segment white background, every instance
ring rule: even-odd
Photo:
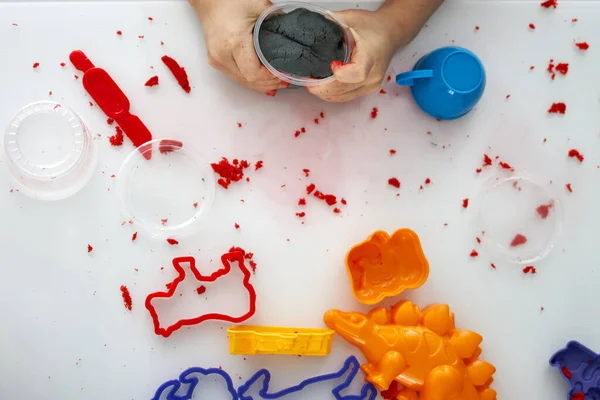
[[[326,358],[268,357],[244,358],[229,356],[225,324],[211,322],[177,332],[169,340],[155,335],[143,302],[147,294],[160,289],[175,276],[169,261],[175,256],[191,254],[204,266],[235,244],[254,252],[258,268],[252,281],[259,295],[253,324],[320,327],[326,309],[365,310],[352,297],[343,262],[346,251],[377,229],[413,228],[419,235],[432,269],[424,287],[401,295],[423,306],[439,302],[448,303],[456,316],[457,326],[483,334],[483,358],[497,366],[494,386],[501,399],[564,400],[568,388],[558,372],[548,366],[549,357],[573,338],[600,351],[597,278],[597,187],[600,159],[598,147],[600,78],[598,74],[600,5],[592,1],[561,1],[558,10],[541,9],[538,2],[446,2],[415,41],[396,56],[390,69],[396,73],[409,69],[420,56],[437,47],[454,44],[467,47],[480,56],[488,72],[488,88],[476,111],[459,121],[438,123],[417,110],[408,91],[385,83],[386,96],[377,94],[348,104],[326,104],[302,90],[281,91],[274,99],[241,88],[207,66],[201,28],[186,1],[0,3],[0,121],[7,124],[22,105],[49,98],[68,104],[81,114],[98,138],[99,166],[90,184],[75,197],[56,203],[38,202],[13,191],[6,173],[0,180],[0,398],[73,399],[148,399],[161,383],[191,366],[221,366],[240,382],[262,366],[274,371],[274,387],[286,387],[314,374],[336,371],[347,355],[360,353],[337,337],[332,354]],[[130,239],[136,224],[122,226],[112,175],[133,147],[127,139],[121,148],[111,148],[106,137],[113,133],[98,107],[91,107],[72,66],[60,67],[73,49],[83,49],[96,65],[106,69],[129,97],[136,112],[157,137],[174,137],[193,144],[206,160],[215,161],[224,156],[265,162],[261,172],[248,171],[251,182],[232,185],[227,192],[218,187],[216,201],[202,232],[174,247],[140,233],[135,244]],[[565,208],[564,232],[551,256],[536,264],[537,276],[523,276],[521,267],[501,262],[481,247],[478,259],[468,257],[476,242],[469,223],[473,210],[462,210],[461,199],[474,196],[485,181],[498,171],[497,167],[476,176],[484,152],[500,156],[522,173],[544,183]],[[326,192],[347,198],[348,205],[338,217],[321,202],[309,201],[305,226],[296,219],[297,201],[311,181]],[[182,91],[159,60],[164,53],[176,58],[187,69],[193,89],[189,96]],[[552,82],[545,71],[549,58],[570,63],[569,74]],[[549,116],[545,111],[553,101],[565,101],[569,109],[564,117]],[[131,289],[134,310],[125,310],[119,289],[123,283]],[[403,182],[399,198],[386,181],[393,175]],[[566,157],[571,147],[585,154],[583,165]],[[159,87],[148,89],[143,83],[155,73],[162,79]],[[572,44],[586,39],[592,47],[581,54]],[[308,133],[294,140],[293,131],[305,125]],[[311,121],[322,111],[327,117],[317,126]],[[428,176],[434,182],[422,192],[419,187]],[[371,108],[379,107],[379,118],[370,120]],[[303,178],[302,168],[312,169],[311,178]],[[393,158],[387,154],[390,147],[399,151]],[[572,182],[573,194],[563,187]]]

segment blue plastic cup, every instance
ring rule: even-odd
[[[435,118],[446,120],[452,120],[463,116],[472,110],[478,102],[483,94],[486,82],[486,77],[484,68],[478,57],[467,49],[456,47],[444,47],[436,50],[422,57],[415,65],[412,71],[403,73],[396,76],[396,84],[403,86],[410,86],[412,94],[418,106],[425,112]]]

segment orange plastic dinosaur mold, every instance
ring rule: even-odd
[[[378,231],[373,234],[365,241],[353,247],[346,256],[346,267],[350,277],[353,294],[361,303],[370,305],[378,303],[385,298],[397,295],[407,289],[414,289],[420,287],[426,281],[429,274],[429,266],[424,254],[417,234],[409,229],[399,229],[390,237],[385,231]]]
[[[455,329],[454,316],[446,305],[433,305],[421,310],[410,301],[400,301],[389,311],[382,307],[375,308],[367,316],[357,312],[346,313],[335,310],[328,311],[324,317],[325,324],[334,330],[350,343],[360,348],[369,363],[361,367],[366,375],[366,380],[374,385],[380,391],[387,390],[393,384],[403,386],[396,393],[398,400],[479,400],[496,400],[496,392],[489,387],[493,380],[495,366],[479,359],[482,337],[475,332]]]

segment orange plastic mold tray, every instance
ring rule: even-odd
[[[409,229],[399,229],[390,236],[385,231],[378,231],[374,233],[365,241],[351,248],[346,257],[346,267],[350,277],[353,294],[361,303],[370,305],[378,303],[387,297],[395,296],[407,289],[414,289],[420,287],[427,280],[429,273],[429,264],[425,257],[417,234]]]

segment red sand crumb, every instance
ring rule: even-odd
[[[260,160],[255,163],[255,171],[261,169],[263,166],[263,162],[264,161]]]
[[[198,207],[198,202],[194,202],[196,203],[193,203],[193,207],[196,208]]]
[[[200,295],[204,294],[206,291],[206,287],[203,285],[199,286],[196,290],[197,294]]]
[[[300,213],[296,213],[296,216],[300,218],[301,218],[305,217],[306,213],[304,212],[298,212]]]
[[[176,240],[172,238],[167,238],[166,241],[171,245],[177,245],[179,242]]]
[[[398,189],[399,189],[401,185],[398,179],[394,177],[388,179],[388,184]]]
[[[470,257],[474,257],[473,258],[478,256],[479,255],[477,251],[474,249],[473,249],[470,254]]]
[[[562,102],[558,102],[560,103],[553,103],[551,106],[547,111],[548,113],[555,114],[565,114],[566,112],[566,104]]]
[[[532,22],[531,24],[530,22],[529,27],[531,30],[535,30],[536,28],[534,24]]]
[[[394,155],[398,152],[394,149],[390,149],[389,152],[390,155]]]
[[[508,165],[510,164],[504,162],[500,162],[499,165],[504,169],[512,169],[511,165]]]
[[[542,219],[546,219],[548,217],[550,209],[553,208],[554,204],[553,202],[549,202],[551,203],[540,205],[540,206],[536,208],[536,212],[539,214]]]
[[[150,21],[153,21],[153,18],[152,17],[148,17],[149,22]]]
[[[305,175],[305,177],[309,177],[310,173],[310,170],[308,169],[304,169],[302,170]]]
[[[568,63],[560,63],[556,65],[556,71],[562,74],[562,75],[566,75],[568,73],[569,65]]]
[[[477,31],[481,29],[480,28],[479,26],[475,26],[475,30]]]
[[[552,58],[549,62],[549,64],[546,70],[551,75],[551,79],[554,80],[556,76],[556,73],[554,72],[555,64],[554,66],[554,61]]]
[[[317,118],[315,118],[314,121],[315,124],[319,124],[319,119]]]
[[[530,273],[532,274],[536,274],[537,272],[534,266],[527,266],[522,270],[524,274]]]
[[[426,178],[425,180],[425,184],[427,185],[431,184],[431,180],[430,178]]]
[[[168,220],[168,218],[164,218],[166,219],[161,219],[161,223],[163,226],[167,224]]]
[[[486,154],[484,154],[484,162],[483,166],[491,166],[492,164],[492,159]]]
[[[568,156],[571,158],[576,158],[580,161],[578,162],[583,162],[584,158],[584,157],[579,151],[575,149],[571,149],[568,153]]]
[[[579,43],[575,43],[575,46],[579,48],[581,50],[585,51],[589,49],[589,44],[586,42],[577,42]]]
[[[241,226],[237,223],[234,223],[234,225],[235,229],[239,229],[240,227]]]
[[[379,93],[382,94],[387,94],[387,92],[383,89],[381,89]]]
[[[109,137],[110,144],[113,146],[120,146],[123,144],[124,138],[122,129],[118,126],[115,127],[116,132],[115,135]]]
[[[529,66],[530,70],[534,70],[535,68],[535,66],[530,66],[530,68]]]
[[[238,122],[237,123],[238,128],[242,128],[242,123]]]
[[[89,244],[87,246],[87,252],[89,253],[93,251],[93,247]]]
[[[309,184],[306,188],[307,194],[309,195],[315,190],[316,186],[317,185],[310,183],[312,184]]]
[[[476,171],[477,175],[478,174],[482,172],[482,168],[477,168]]]
[[[556,0],[548,0],[541,3],[541,6],[545,8],[550,8],[552,7],[556,9],[558,4],[558,1]]]
[[[341,198],[340,202],[342,203],[340,204],[347,205],[347,201],[343,198]]]
[[[159,77],[157,76],[153,76],[146,81],[145,86],[150,87],[155,86],[159,84]]]
[[[186,93],[191,93],[191,88],[189,82],[187,73],[184,68],[180,66],[176,60],[166,55],[161,58],[161,59],[174,76],[181,87]]]
[[[505,99],[508,99],[506,100],[510,99],[511,95],[509,94],[508,93],[505,97]]]
[[[139,39],[143,39],[144,37],[144,35],[139,35],[138,37]]]
[[[237,182],[243,179],[244,175],[244,169],[248,168],[251,165],[245,160],[233,159],[231,163],[229,162],[227,158],[223,157],[218,163],[212,163],[211,166],[214,172],[218,174],[220,177],[217,182],[220,185],[224,188],[227,189],[232,182]]]
[[[336,208],[333,209],[333,212],[337,214],[341,213],[341,210],[340,209],[336,207]]]
[[[572,193],[573,192],[572,187],[571,185],[573,184],[569,183],[564,186],[566,187],[568,191]]]
[[[39,67],[40,65],[40,63],[39,62],[35,62],[32,67],[35,69]]]
[[[114,119],[109,117],[107,120],[107,124],[110,125],[112,125],[115,121]]]
[[[490,266],[494,269],[496,269],[496,267],[494,263],[490,263]]]
[[[122,32],[123,31],[120,30],[116,31],[116,34],[120,36],[121,34],[122,36]]]
[[[125,307],[126,308],[131,311],[132,309],[132,299],[131,297],[128,289],[125,285],[121,285],[120,288],[122,295]]]
[[[378,108],[374,107],[372,110],[370,115],[372,119],[376,119],[378,115]]]
[[[78,80],[79,78],[79,76],[75,74],[74,77],[75,80]]]
[[[466,209],[466,207],[467,209],[469,204],[469,200],[470,199],[467,198],[463,199],[462,203],[462,207]]]
[[[516,234],[514,238],[512,240],[510,244],[511,247],[514,247],[525,244],[527,242],[527,238],[524,235],[520,234]]]
[[[134,241],[138,238],[137,237],[138,233],[136,232],[134,233],[133,234],[131,240]]]
[[[62,62],[60,64],[61,67],[65,67],[66,65],[66,63]]]

